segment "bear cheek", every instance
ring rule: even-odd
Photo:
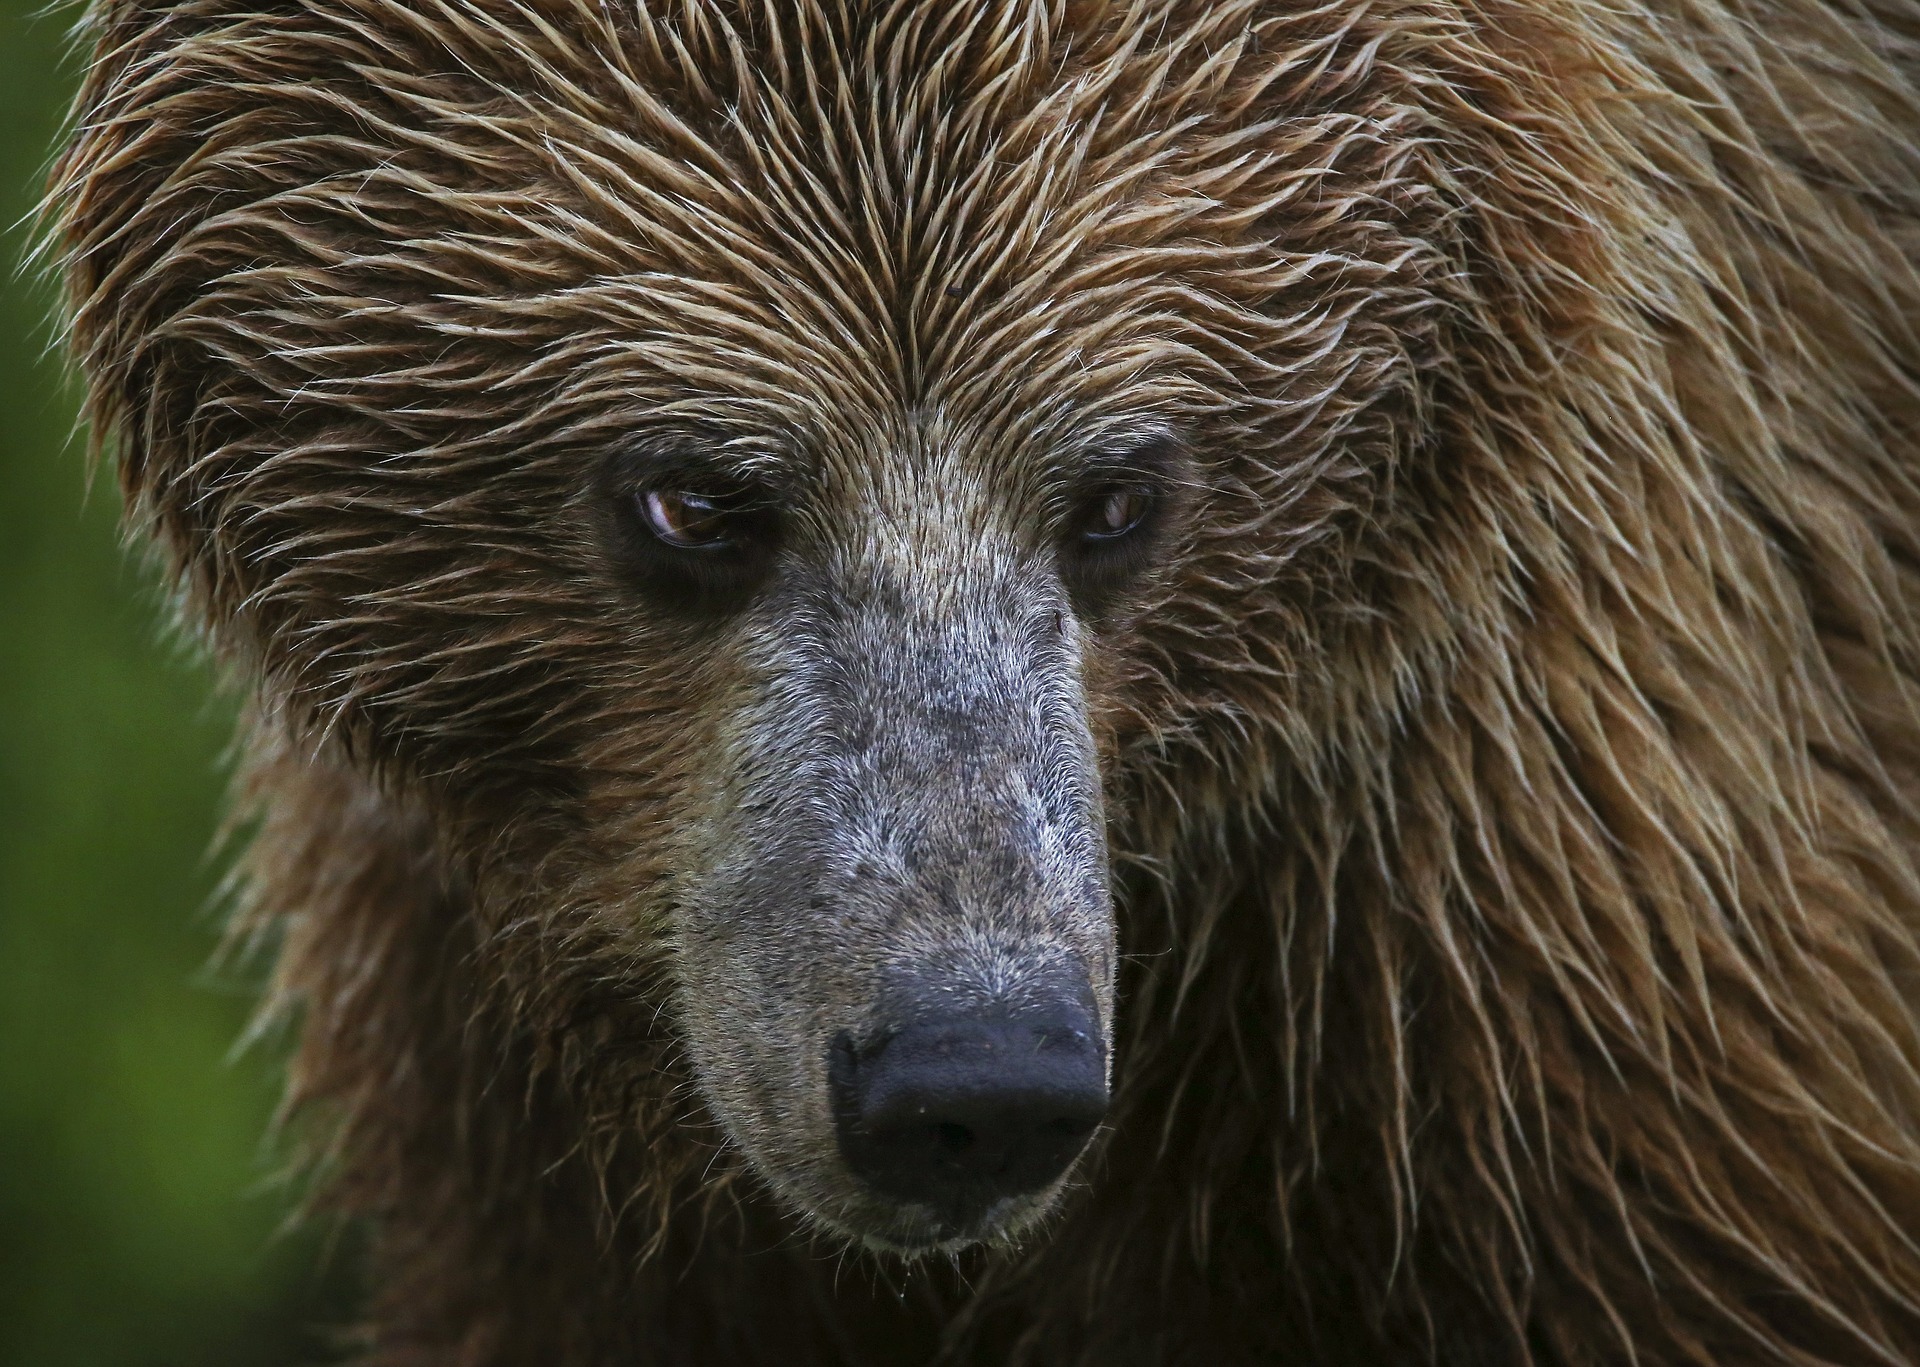
[[[798,908],[772,902],[758,879],[708,888],[677,911],[675,970],[679,1024],[704,1098],[717,1119],[762,1174],[785,1186],[831,1157],[832,1137],[826,1101],[824,1042],[860,990],[832,970],[846,956],[825,951]]]

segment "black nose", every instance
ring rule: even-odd
[[[1102,1043],[1091,1015],[1075,1006],[1040,1017],[968,1016],[911,1025],[864,1052],[844,1033],[833,1043],[830,1067],[840,1145],[849,1165],[873,1190],[898,1200],[929,1205],[949,1224],[967,1225],[1000,1199],[1043,1189],[1061,1175],[1080,1153],[1104,1114],[1108,1100]]]

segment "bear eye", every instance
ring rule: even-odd
[[[1120,486],[1099,491],[1085,501],[1080,512],[1078,536],[1085,543],[1107,543],[1117,541],[1140,528],[1147,519],[1153,504],[1152,495],[1144,488]]]
[[[1060,562],[1070,591],[1082,611],[1098,613],[1151,565],[1159,529],[1166,520],[1166,500],[1158,489],[1141,478],[1095,484],[1080,495],[1072,505],[1061,542]]]
[[[666,546],[691,550],[714,549],[730,545],[739,529],[732,526],[741,511],[738,498],[676,490],[648,490],[636,495],[640,518],[648,531]]]
[[[651,452],[623,452],[605,465],[600,476],[606,514],[600,517],[601,542],[612,568],[626,585],[655,606],[705,616],[730,613],[744,605],[775,567],[784,537],[780,503],[772,489],[714,472],[686,467],[645,469]]]

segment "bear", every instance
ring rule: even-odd
[[[233,933],[273,962],[262,1011],[293,1032],[285,1108],[321,1210],[368,1230],[367,1302],[351,1351],[379,1367],[515,1364],[1907,1364],[1920,1346],[1920,11],[1902,0],[778,0],[91,0],[90,62],[45,211],[92,430],[192,629],[244,699],[236,807],[252,825]]]

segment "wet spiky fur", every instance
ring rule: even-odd
[[[1389,0],[1385,3],[885,3],[101,0],[90,73],[52,197],[93,423],[215,648],[258,688],[246,792],[265,814],[250,860],[250,925],[281,938],[275,1005],[300,1017],[291,1101],[330,1142],[332,1196],[379,1228],[368,1358],[376,1363],[985,1362],[1909,1363],[1920,1357],[1920,481],[1920,10],[1906,0]],[[1194,464],[1191,516],[1131,616],[1086,629],[1083,655],[1121,908],[1116,1114],[1082,1189],[1024,1246],[902,1273],[798,1241],[709,1124],[677,1048],[661,908],[632,889],[671,884],[711,743],[738,691],[729,650],[636,622],[600,580],[580,514],[586,458],[662,415],[795,440],[852,468],[915,440],[1002,455],[1143,416],[1177,431]]]

